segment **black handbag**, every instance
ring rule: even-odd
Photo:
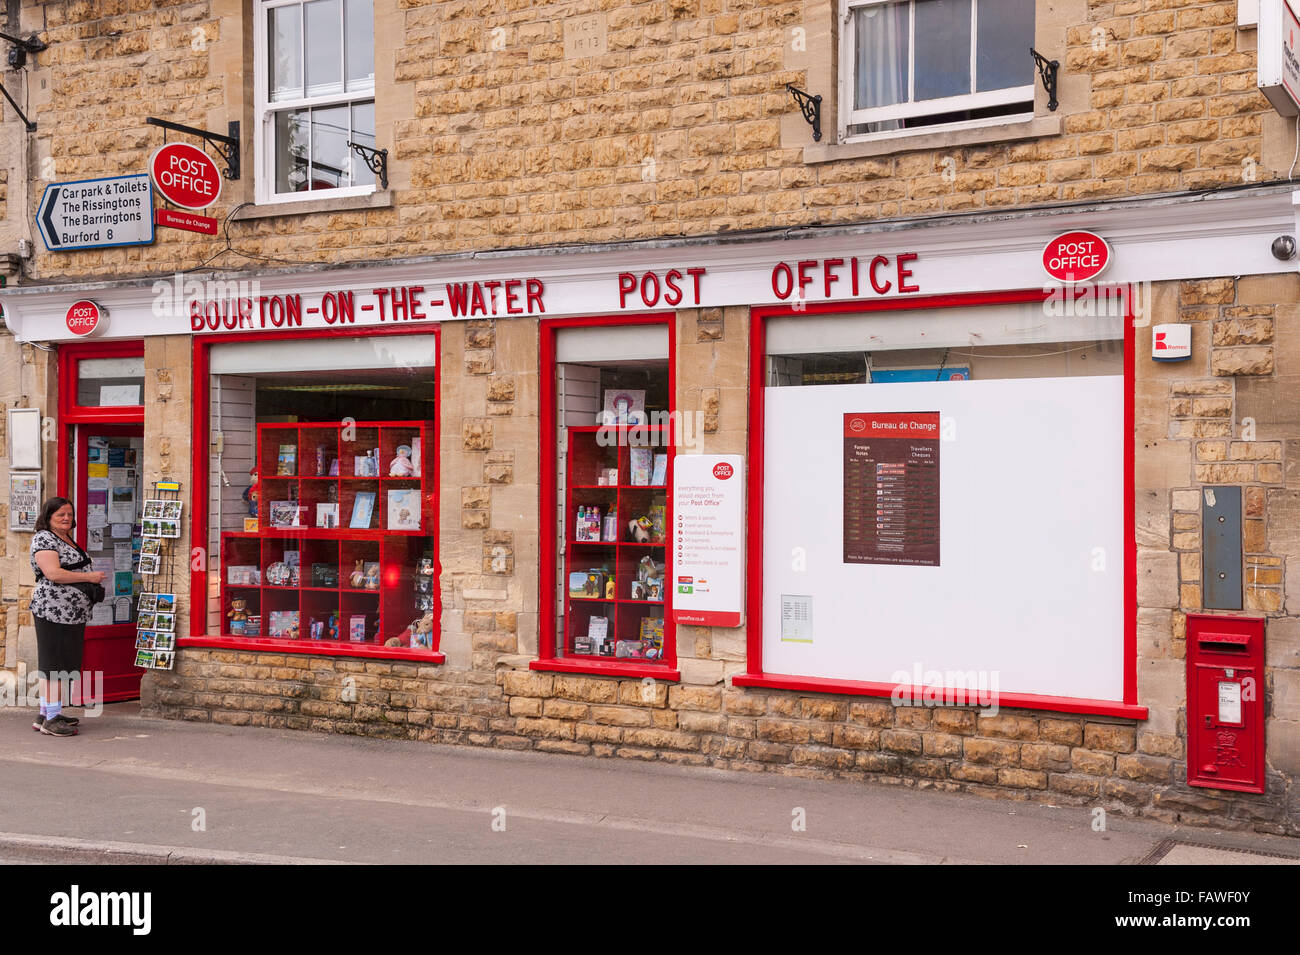
[[[92,606],[104,601],[106,597],[106,590],[101,584],[85,581],[66,585],[79,590],[88,598]],[[87,553],[78,546],[78,549],[82,555],[82,560],[72,565],[59,564],[64,570],[75,571],[81,570],[93,564]],[[37,567],[36,576],[40,579],[46,579]]]

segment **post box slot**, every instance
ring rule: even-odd
[[[1245,654],[1249,652],[1250,636],[1246,635],[1215,633],[1206,633],[1197,635],[1197,642],[1200,647],[1210,651],[1222,653]]]

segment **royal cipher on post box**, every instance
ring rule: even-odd
[[[1195,786],[1254,793],[1264,793],[1264,618],[1189,614],[1186,623],[1188,784]]]

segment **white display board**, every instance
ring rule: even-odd
[[[739,455],[677,455],[673,461],[672,576],[672,612],[675,623],[707,626],[740,627],[743,617],[745,552],[744,457]]]
[[[1102,700],[1123,699],[1124,428],[1122,376],[765,388],[762,667],[766,673],[885,683],[898,683],[897,673],[987,673],[1001,693],[1027,693]],[[891,411],[940,413],[939,526],[939,566],[844,563],[845,414]],[[790,594],[807,598],[801,613],[811,622],[797,639],[783,639],[783,594],[790,618]]]

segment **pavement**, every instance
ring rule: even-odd
[[[146,719],[136,703],[108,704],[98,718],[83,718],[81,735],[64,740],[32,732],[33,709],[0,708],[0,862],[155,864],[588,863],[1162,864],[1300,864],[1300,839],[1164,825],[1107,813],[1104,831],[1094,831],[1092,810],[925,791],[874,783],[811,780],[644,763]]]

